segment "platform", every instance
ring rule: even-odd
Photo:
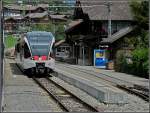
[[[93,66],[82,66],[76,65],[72,65],[70,66],[76,67],[82,69],[86,71],[87,70],[92,72],[93,73],[97,74],[97,76],[101,76],[102,74],[108,76],[116,78],[121,80],[126,81],[130,83],[139,85],[144,87],[149,88],[149,79],[144,78],[129,74],[118,72],[113,71],[115,70],[109,70],[97,68]]]
[[[79,73],[75,74],[74,72],[68,72],[68,70],[64,70],[57,66],[56,65],[55,71],[57,72],[56,75],[57,76],[63,80],[83,90],[89,94],[90,95],[94,97],[101,102],[103,102],[109,104],[123,104],[127,103],[127,95],[122,91],[117,88],[114,87],[106,84],[107,83],[100,83],[100,81],[93,80],[85,78],[81,75],[77,74]]]
[[[18,68],[15,63],[14,60],[8,59],[5,61],[5,65],[4,82],[4,93],[3,106],[3,111],[6,112],[58,112],[62,111],[53,100],[49,97],[47,93],[42,90],[32,79],[33,78],[29,78],[22,73]]]

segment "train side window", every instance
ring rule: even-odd
[[[31,54],[28,46],[25,42],[24,49],[24,58],[28,58],[31,57]]]
[[[56,51],[54,50],[56,49],[54,45],[52,47],[52,51]]]
[[[57,52],[61,52],[61,48],[59,46],[57,49]]]

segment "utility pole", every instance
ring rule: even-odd
[[[111,5],[113,5],[109,2],[107,3],[108,13],[108,38],[112,37],[111,36]]]
[[[2,106],[3,91],[3,59],[4,48],[3,44],[4,46],[3,39],[3,2],[4,1],[0,0],[0,112],[2,112],[3,111]]]

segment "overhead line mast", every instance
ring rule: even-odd
[[[3,62],[4,54],[3,55],[4,51],[3,34],[3,25],[4,27],[3,22],[3,2],[4,1],[0,0],[0,112],[4,112],[3,111],[2,107],[3,109],[2,103],[3,105],[2,101],[3,103],[3,75],[4,73],[3,68],[4,70],[3,66]]]

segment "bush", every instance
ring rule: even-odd
[[[130,74],[136,75],[140,77],[143,77],[148,78],[148,73],[149,69],[148,66],[149,68],[148,61],[148,48],[141,48],[139,49],[140,48],[136,49],[132,52],[132,58],[131,56],[132,62],[133,63],[128,64],[130,63],[127,63],[126,57],[123,51],[118,51],[116,55],[115,67],[115,71],[122,72]]]
[[[124,63],[124,58],[125,60],[124,56],[124,52],[122,50],[118,50],[120,51],[117,51],[116,55],[115,66],[114,64],[115,71],[119,72],[123,72],[123,71],[122,67]]]
[[[145,77],[148,78],[148,48],[137,48],[139,49],[135,49],[132,53],[132,58],[133,64],[132,64],[135,71],[135,74],[141,76],[141,77]]]
[[[9,36],[5,38],[5,45],[6,49],[9,48],[10,48],[14,47],[17,41],[17,38],[15,38],[11,35],[7,35]]]

